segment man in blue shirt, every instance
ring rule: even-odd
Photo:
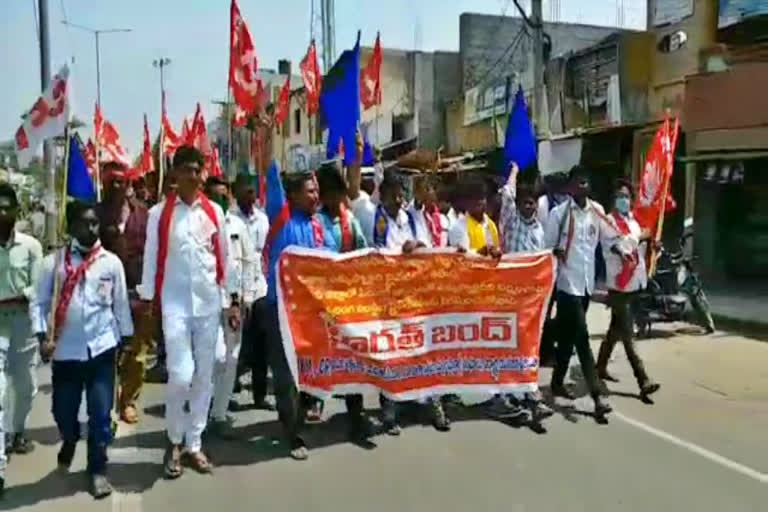
[[[58,464],[63,470],[70,467],[80,433],[78,416],[83,390],[86,395],[88,415],[88,470],[91,494],[98,499],[108,496],[113,490],[106,477],[107,447],[112,441],[111,418],[114,397],[115,359],[118,345],[134,334],[124,269],[119,257],[102,248],[98,237],[99,222],[94,206],[76,201],[67,206],[67,223],[72,240],[70,245],[45,257],[35,299],[30,306],[30,316],[33,329],[41,345],[40,351],[44,362],[52,358],[53,414],[63,442],[58,455]],[[56,275],[60,278],[57,301],[54,301]],[[54,326],[49,326],[47,320],[53,308]]]
[[[278,414],[289,442],[291,457],[297,460],[304,460],[308,458],[308,450],[304,441],[298,433],[304,418],[302,412],[307,403],[300,405],[300,396],[293,379],[283,346],[282,336],[280,332],[277,301],[276,275],[279,258],[285,248],[292,245],[310,248],[333,248],[333,239],[323,228],[322,223],[315,213],[319,203],[318,188],[312,175],[303,173],[284,176],[284,184],[288,202],[288,210],[283,212],[277,219],[270,219],[271,225],[267,240],[268,265],[266,323],[268,349],[273,375]]]

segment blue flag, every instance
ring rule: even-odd
[[[284,214],[284,210],[286,210],[288,205],[280,174],[279,167],[276,160],[273,161],[266,173],[266,185],[265,212],[271,225],[275,225],[279,217]]]
[[[328,159],[335,158],[338,152],[339,141],[343,140],[345,153],[344,161],[347,165],[354,160],[356,131],[361,117],[360,104],[360,48],[359,43],[360,35],[358,31],[358,38],[353,50],[345,50],[323,80],[320,98],[320,107],[323,118],[328,128],[329,133],[326,153]]]
[[[509,166],[511,162],[515,161],[521,171],[536,164],[537,158],[536,139],[525,101],[522,87],[519,87],[516,94],[514,106],[509,118],[505,135],[504,156],[504,167],[503,172],[504,176],[509,176]]]
[[[369,141],[368,132],[370,128],[371,122],[366,124],[362,125],[361,130],[364,143],[362,163],[363,166],[373,166],[375,163],[375,157],[374,153],[373,148]]]
[[[67,173],[67,195],[76,199],[84,201],[96,201],[96,193],[93,182],[88,172],[88,169],[79,143],[74,135],[70,136],[69,159]]]

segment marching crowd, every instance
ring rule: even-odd
[[[14,230],[19,205],[13,187],[0,183],[0,431],[0,487],[9,455],[29,453],[34,446],[23,431],[36,391],[37,354],[52,365],[53,414],[62,442],[57,462],[63,470],[71,465],[80,433],[78,410],[85,390],[88,417],[87,454],[90,493],[100,499],[112,493],[107,474],[107,448],[113,437],[111,412],[115,406],[122,422],[139,422],[137,403],[145,377],[148,353],[155,340],[159,341],[158,364],[167,370],[165,414],[167,441],[162,470],[168,479],[180,478],[186,466],[206,474],[213,466],[201,447],[203,432],[231,440],[234,431],[227,410],[242,373],[250,372],[255,407],[277,411],[292,458],[307,459],[309,450],[302,436],[304,423],[321,419],[323,403],[297,389],[285,356],[278,319],[275,265],[286,246],[298,246],[344,252],[370,247],[398,249],[407,254],[425,247],[449,247],[495,259],[506,253],[553,250],[558,262],[555,296],[557,332],[557,344],[550,392],[555,396],[574,399],[564,380],[574,347],[598,417],[612,411],[602,397],[600,380],[614,380],[606,368],[615,342],[622,341],[643,396],[660,388],[648,376],[632,344],[633,327],[630,306],[633,294],[646,285],[645,250],[649,237],[632,217],[632,186],[619,181],[609,213],[589,197],[589,175],[577,165],[566,179],[539,197],[532,184],[518,182],[518,168],[512,163],[508,180],[497,193],[502,205],[496,223],[490,215],[486,182],[467,178],[449,194],[426,176],[415,180],[413,201],[405,202],[404,187],[395,174],[361,175],[362,145],[358,145],[356,162],[344,168],[336,163],[323,164],[314,174],[288,173],[282,177],[290,212],[273,231],[267,216],[257,205],[257,188],[249,176],[240,175],[232,185],[216,177],[202,181],[204,159],[197,149],[184,145],[176,150],[161,201],[150,207],[132,193],[125,169],[116,163],[103,164],[104,199],[97,205],[74,201],[66,206],[67,245],[45,256],[38,240]],[[586,314],[594,285],[598,243],[605,265],[613,318],[595,363],[589,343]],[[362,395],[345,395],[350,438],[361,441],[374,434],[374,424],[364,411]],[[399,403],[380,396],[383,428],[390,435],[400,434]],[[437,431],[451,429],[441,396],[424,401]],[[523,401],[539,403],[539,396],[497,396],[494,405],[515,412]],[[272,374],[275,402],[267,394],[268,367]],[[542,344],[542,359],[554,351],[546,340]]]

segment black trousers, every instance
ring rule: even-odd
[[[268,347],[267,332],[267,322],[266,313],[267,305],[266,298],[262,298],[255,301],[252,305],[243,327],[243,342],[238,363],[238,376],[251,371],[252,395],[255,403],[261,403],[267,394]]]
[[[635,348],[633,337],[633,320],[631,308],[635,296],[634,292],[627,293],[610,290],[608,299],[611,309],[611,321],[606,337],[600,347],[597,364],[597,370],[599,374],[605,372],[612,352],[617,342],[621,341],[635,377],[640,386],[646,383],[648,379],[644,365]]]
[[[590,393],[593,397],[599,396],[599,386],[596,378],[595,363],[589,342],[588,330],[586,320],[586,314],[589,303],[589,296],[575,296],[557,290],[557,313],[556,320],[559,332],[556,356],[556,361],[552,376],[552,387],[559,387],[563,385],[574,346]]]

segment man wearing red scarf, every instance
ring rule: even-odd
[[[418,233],[418,238],[425,241],[428,247],[447,247],[447,226],[443,226],[443,217],[439,208],[437,194],[435,186],[431,179],[426,176],[418,176],[414,181],[414,200],[408,210],[411,214],[415,222]]]
[[[221,207],[208,199],[200,190],[204,158],[198,150],[190,146],[181,146],[175,153],[172,165],[178,187],[152,210],[148,220],[142,283],[137,290],[144,302],[159,301],[167,356],[168,381],[166,403],[166,415],[168,443],[164,459],[165,476],[172,479],[182,475],[181,457],[186,454],[192,467],[203,474],[212,471],[210,462],[202,451],[201,435],[206,425],[212,394],[212,380],[216,342],[224,308],[226,321],[236,329],[239,323],[239,305],[231,305],[231,296],[238,290],[228,290],[225,276],[228,242],[225,232],[225,218]],[[185,412],[185,403],[190,405]]]
[[[99,240],[99,222],[94,206],[75,201],[67,206],[66,219],[72,241],[68,246],[44,258],[43,268],[34,299],[30,305],[30,317],[33,329],[41,345],[41,356],[46,362],[52,358],[52,410],[62,441],[57,459],[60,469],[67,470],[72,463],[81,428],[78,416],[83,390],[86,394],[88,417],[88,446],[87,455],[91,494],[97,499],[107,497],[113,490],[107,479],[107,447],[112,441],[111,420],[114,392],[115,359],[118,344],[128,342],[133,333],[133,328],[123,265],[117,256],[103,248]],[[47,322],[53,311],[53,326]]]
[[[645,245],[640,245],[652,238],[647,230],[642,230],[632,214],[632,191],[631,184],[624,180],[619,180],[615,192],[615,206],[609,217],[616,231],[607,230],[600,239],[606,264],[607,283],[612,314],[609,329],[599,351],[597,366],[598,377],[605,381],[617,381],[606,369],[613,349],[619,339],[623,344],[627,357],[639,386],[643,398],[657,391],[660,386],[648,377],[643,363],[635,349],[633,341],[633,323],[631,305],[636,293],[646,287]]]
[[[134,197],[128,197],[127,192],[130,186],[127,170],[122,164],[115,162],[106,162],[101,166],[104,189],[104,200],[96,207],[100,222],[100,238],[104,248],[116,254],[123,263],[136,326],[136,333],[131,339],[131,343],[122,348],[119,360],[119,392],[118,405],[121,419],[127,423],[135,423],[139,420],[136,404],[142,388],[145,374],[147,352],[152,340],[153,323],[148,315],[139,314],[141,307],[135,290],[140,281],[148,215],[146,206]]]

